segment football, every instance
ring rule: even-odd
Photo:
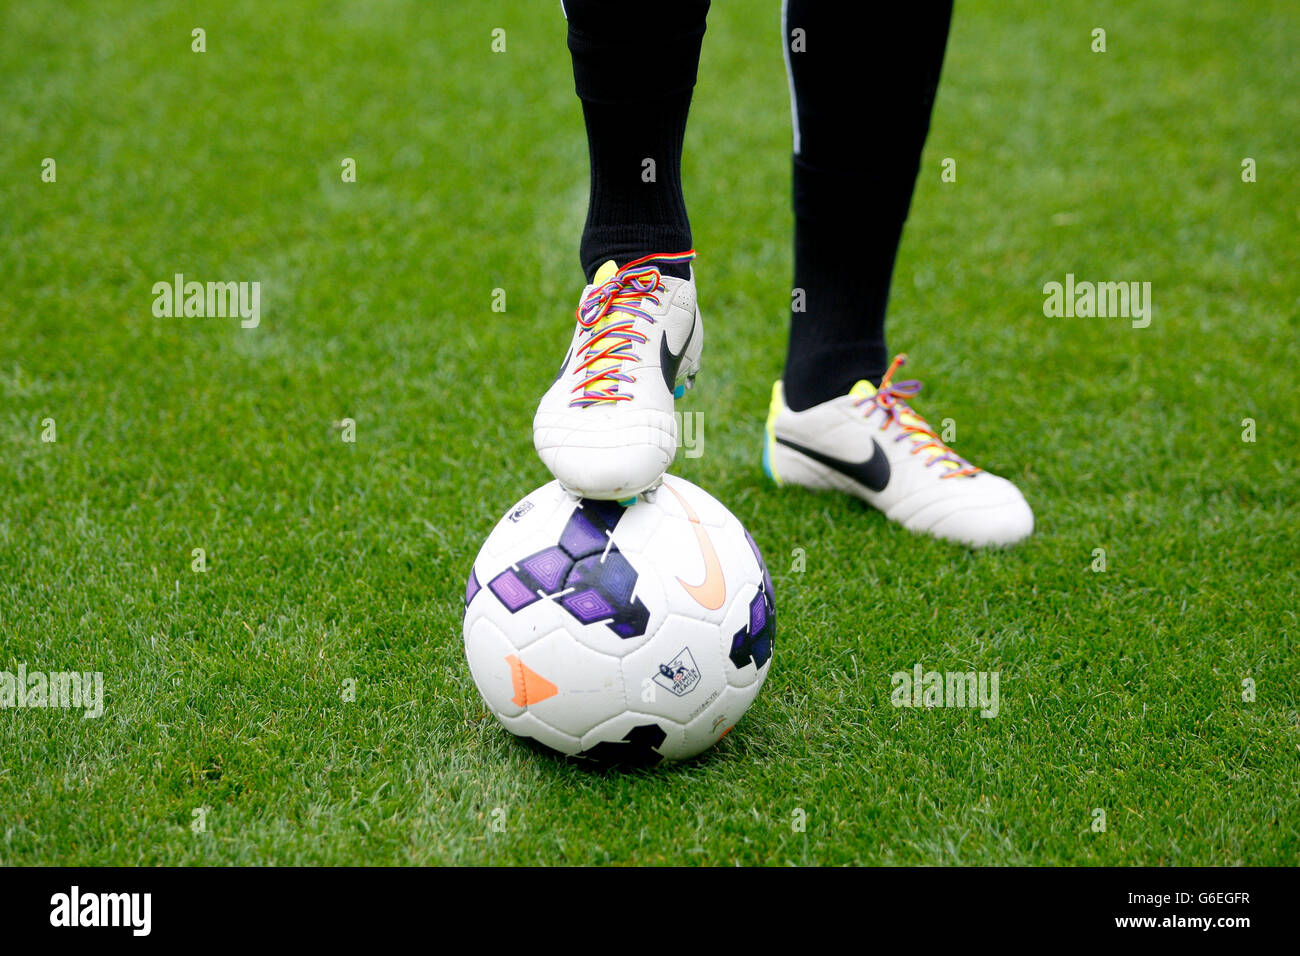
[[[695,485],[670,474],[659,489],[628,504],[573,498],[555,480],[519,500],[501,519],[482,546],[470,573],[465,597],[464,644],[472,676],[488,708],[512,734],[533,739],[558,752],[603,763],[638,766],[692,757],[713,745],[733,727],[754,701],[770,669],[776,624],[772,583],[754,539],[723,505]]]

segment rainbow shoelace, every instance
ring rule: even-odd
[[[641,306],[647,299],[655,305],[659,304],[658,293],[664,290],[661,271],[650,262],[688,262],[696,256],[693,249],[682,253],[649,255],[629,262],[608,279],[593,288],[581,301],[576,311],[578,325],[592,333],[580,348],[581,362],[573,368],[572,373],[588,372],[587,376],[573,387],[570,407],[582,408],[631,400],[631,395],[619,392],[620,383],[634,383],[635,377],[621,370],[625,361],[641,361],[635,347],[647,343],[647,335],[634,328],[638,320],[645,320],[654,325],[656,319]]]
[[[888,428],[890,424],[897,424],[901,431],[894,441],[913,440],[914,446],[910,453],[917,454],[927,449],[931,451],[926,468],[942,462],[950,466],[941,479],[974,475],[983,470],[964,459],[945,444],[925,420],[910,407],[908,401],[920,392],[922,385],[918,380],[893,381],[893,375],[908,359],[904,353],[894,359],[874,395],[856,400],[855,406],[860,407],[868,405],[882,410],[886,415],[881,430]]]

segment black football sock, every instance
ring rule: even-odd
[[[645,255],[682,252],[693,246],[681,181],[681,153],[692,91],[695,83],[709,0],[678,0],[657,4],[651,17],[641,5],[595,0],[564,0],[576,91],[581,100],[588,139],[591,178],[588,213],[580,245],[581,264],[589,282],[603,262],[612,259],[621,265]],[[689,277],[689,263],[661,265],[662,272],[682,278]]]
[[[878,385],[890,362],[884,332],[890,282],[929,124],[951,18],[951,4],[883,8],[829,5],[811,0],[787,0],[783,26],[792,88],[795,137],[792,178],[795,221],[794,268],[790,335],[784,377],[785,400],[797,411],[844,394],[861,378]]]
[[[612,259],[620,265],[648,254],[681,252],[691,248],[692,238],[680,180],[681,150],[691,95],[690,90],[636,106],[582,102],[589,147],[591,177],[588,213],[580,245],[581,263],[589,281],[603,262]],[[689,275],[689,263],[661,266],[667,274]]]

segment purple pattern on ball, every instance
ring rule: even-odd
[[[604,550],[608,542],[608,537],[604,530],[596,526],[580,511],[575,510],[565,527],[559,543],[570,556],[576,559]]]
[[[521,582],[513,570],[508,569],[502,572],[489,583],[489,588],[511,612],[515,613],[538,599],[538,595]]]
[[[465,605],[468,606],[476,595],[482,589],[476,575],[476,570],[472,568],[467,584],[465,598]]]
[[[630,599],[638,577],[637,572],[622,554],[612,550],[605,560],[601,581],[608,594],[618,603],[625,603]]]
[[[773,592],[772,581],[768,570],[757,545],[751,534],[746,529],[744,533],[757,561],[760,570],[762,574],[766,593],[770,596]]]
[[[626,509],[615,502],[584,499],[573,509],[560,536],[559,543],[530,554],[492,580],[487,586],[513,614],[544,597],[552,600],[583,624],[603,622],[619,637],[625,639],[645,635],[651,614],[643,601],[633,596],[639,575],[610,538]],[[469,592],[478,593],[478,580],[472,576]]]
[[[747,626],[737,631],[733,636],[729,658],[737,669],[752,663],[760,669],[771,658],[776,626],[775,606],[770,594],[769,585],[765,585],[751,600],[749,621]]]
[[[585,624],[592,623],[614,616],[614,608],[598,593],[594,590],[589,589],[582,591],[575,592],[563,598],[561,603],[579,620]]]
[[[759,591],[751,600],[750,611],[750,634],[759,634],[765,626],[767,618],[766,603],[763,593]]]
[[[572,562],[560,547],[553,547],[536,553],[520,563],[520,567],[530,575],[541,589],[549,593],[559,590],[572,564]]]
[[[582,590],[588,588],[600,588],[603,574],[603,566],[600,555],[594,554],[575,563],[565,582],[567,587],[574,590]]]

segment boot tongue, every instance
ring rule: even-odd
[[[609,325],[619,321],[625,321],[629,318],[635,318],[627,313],[621,311],[616,307],[612,307],[593,327],[591,331],[595,332]],[[593,279],[593,285],[598,287],[616,276],[619,270],[614,260],[608,260],[598,269]]]
[[[596,333],[607,326],[617,323],[624,323],[629,319],[637,319],[632,313],[621,311],[619,307],[614,306],[600,318],[597,324],[591,326],[591,332]],[[599,268],[591,279],[591,285],[600,286],[605,284],[619,274],[619,266],[614,260],[610,259]],[[612,366],[607,363],[598,363],[607,368]],[[641,299],[636,299],[631,304],[637,304]],[[600,365],[593,365],[593,369],[597,369]]]
[[[848,393],[850,397],[859,400],[868,400],[875,397],[879,391],[872,383],[866,380],[859,380]],[[900,409],[899,419],[906,424],[929,428],[928,423],[908,405]]]
[[[593,285],[599,286],[610,279],[617,274],[618,268],[617,264],[612,260],[608,260],[598,269],[593,279]]]
[[[610,325],[628,319],[629,315],[612,308],[591,327],[590,335],[594,336]],[[615,277],[619,268],[614,260],[607,260],[597,271],[591,284],[599,286]],[[591,364],[588,369],[592,374],[617,370],[622,363],[616,359],[608,359]],[[609,387],[617,393],[619,382],[610,380],[598,380],[595,385]],[[598,345],[598,349],[613,344],[606,339],[603,345]]]

